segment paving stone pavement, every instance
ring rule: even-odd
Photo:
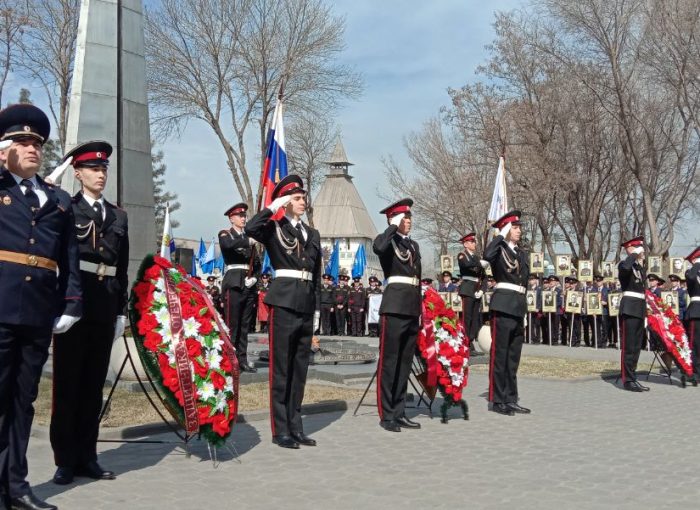
[[[365,406],[356,418],[349,412],[307,416],[305,430],[319,441],[319,447],[285,450],[270,443],[269,421],[237,425],[233,434],[238,458],[221,449],[218,468],[212,467],[205,444],[194,442],[189,459],[181,447],[171,444],[99,444],[100,462],[118,473],[117,481],[83,481],[63,488],[49,482],[54,470],[49,441],[33,438],[29,449],[30,479],[36,493],[64,510],[103,509],[284,508],[325,508],[340,509],[409,508],[548,509],[696,508],[700,497],[700,471],[697,466],[700,413],[700,388],[681,389],[652,376],[650,393],[628,393],[601,379],[569,381],[520,378],[521,404],[532,407],[534,414],[509,417],[487,412],[485,375],[473,373],[466,395],[471,410],[471,421],[460,420],[455,409],[449,425],[428,417],[424,410],[412,410],[423,429],[389,433],[379,428],[376,410]],[[172,439],[164,434],[150,439]]]

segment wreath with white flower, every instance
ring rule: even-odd
[[[668,305],[659,297],[647,290],[645,294],[646,298],[647,312],[647,319],[649,327],[655,332],[662,343],[664,349],[672,355],[680,369],[689,376],[693,375],[692,355],[691,350],[685,329],[673,309]]]
[[[164,396],[164,403],[173,416],[189,435],[198,433],[214,446],[224,443],[237,416],[238,405],[239,369],[234,349],[229,340],[226,328],[199,280],[189,278],[183,269],[160,257],[147,256],[141,265],[137,281],[132,290],[130,302],[130,317],[138,354],[146,371]]]

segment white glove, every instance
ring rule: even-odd
[[[115,324],[115,331],[114,340],[118,339],[124,335],[126,324],[126,316],[122,315],[118,315],[116,319]]]
[[[475,292],[474,297],[477,299],[481,299],[483,292],[480,290]]]
[[[486,260],[481,259],[480,262],[481,267],[485,269],[489,267],[490,265],[490,263]]]
[[[13,141],[11,140],[5,140],[0,142],[0,151],[3,151],[7,149],[12,145]]]
[[[286,196],[279,197],[272,201],[268,207],[275,214],[280,208],[284,207],[291,201],[292,197],[291,195],[284,195]]]
[[[504,237],[504,239],[506,238],[508,233],[510,232],[512,225],[511,223],[508,223],[500,230],[499,235],[500,235]]]
[[[244,284],[246,288],[250,288],[257,282],[257,278],[253,277],[246,277],[244,280]]]
[[[66,332],[81,318],[67,315],[63,315],[56,319],[54,324],[53,331],[54,334],[61,334]]]
[[[398,227],[405,216],[405,213],[399,213],[391,218],[390,220],[390,224]]]
[[[644,249],[642,246],[638,246],[632,249],[632,253],[635,254],[639,255],[644,254]]]
[[[313,326],[313,332],[317,331],[320,325],[320,311],[315,311],[314,313]]]
[[[63,174],[68,167],[71,163],[74,157],[70,156],[66,161],[54,169],[44,180],[51,184],[55,184],[60,181]]]

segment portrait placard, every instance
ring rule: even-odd
[[[527,311],[530,312],[537,312],[536,293],[536,291],[527,291],[526,297],[527,305]]]
[[[551,290],[542,291],[542,311],[545,313],[556,313],[556,292]]]
[[[591,260],[578,260],[578,279],[583,282],[593,282],[593,264]]]
[[[601,315],[602,313],[601,293],[597,292],[591,292],[587,294],[587,311],[588,315]]]
[[[368,297],[368,302],[367,319],[368,323],[379,323],[380,319],[379,312],[382,300],[383,294],[370,294]]]
[[[608,304],[609,314],[611,317],[615,317],[619,315],[619,309],[621,297],[621,293],[616,292],[608,294]]]
[[[450,299],[452,310],[456,313],[462,312],[462,299],[460,295],[456,292],[452,292],[451,294],[450,292]]]
[[[544,252],[530,252],[530,273],[541,274],[544,272]]]
[[[451,307],[451,302],[450,297],[451,293],[447,292],[438,292],[438,294],[443,300],[447,308]]]
[[[453,257],[450,255],[441,255],[440,257],[441,271],[446,271],[453,272],[454,265],[453,262]]]
[[[492,270],[490,264],[484,268],[484,271],[487,276],[493,276]]]
[[[601,274],[606,282],[613,282],[616,277],[616,265],[614,261],[605,261],[601,263]]]
[[[556,259],[556,266],[555,268],[557,276],[570,276],[571,272],[571,261],[569,255],[557,255],[555,259]]]
[[[482,312],[489,312],[490,310],[489,306],[491,298],[493,294],[493,292],[488,291],[490,292],[485,292],[482,297]]]
[[[566,313],[572,313],[577,314],[581,313],[582,299],[583,293],[579,291],[566,291],[565,309]]]
[[[680,257],[671,257],[669,260],[669,275],[673,274],[680,278],[684,278],[684,259]]]
[[[677,292],[673,291],[661,291],[661,299],[667,306],[671,307],[675,314],[678,315],[679,311],[679,303],[678,296]]]
[[[661,278],[662,272],[662,258],[658,256],[650,256],[648,259],[648,273],[652,273],[657,275]]]

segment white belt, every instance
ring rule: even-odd
[[[414,286],[419,286],[420,283],[418,278],[414,277],[400,276],[390,276],[387,280],[387,285],[392,284],[400,283],[402,284],[406,284]]]
[[[98,264],[86,261],[80,260],[79,263],[79,270],[95,274],[102,277],[105,276],[115,276],[117,270],[116,266],[109,266],[102,263]]]
[[[275,278],[281,277],[294,278],[308,281],[312,281],[313,277],[312,273],[308,271],[287,269],[279,269],[275,271]]]
[[[644,300],[646,299],[645,294],[631,291],[624,291],[622,294],[623,297],[630,297],[638,299],[642,299]]]
[[[521,294],[526,294],[526,289],[525,287],[514,284],[507,283],[503,282],[499,283],[496,283],[495,288],[498,289],[512,290]]]
[[[462,276],[461,279],[464,280],[476,282],[480,281],[477,279],[479,278],[468,276]]]
[[[243,270],[248,270],[250,265],[246,264],[230,264],[225,266],[225,272],[229,270],[234,270],[238,269]]]
[[[694,297],[690,297],[690,302],[700,302],[700,296],[692,296]]]

